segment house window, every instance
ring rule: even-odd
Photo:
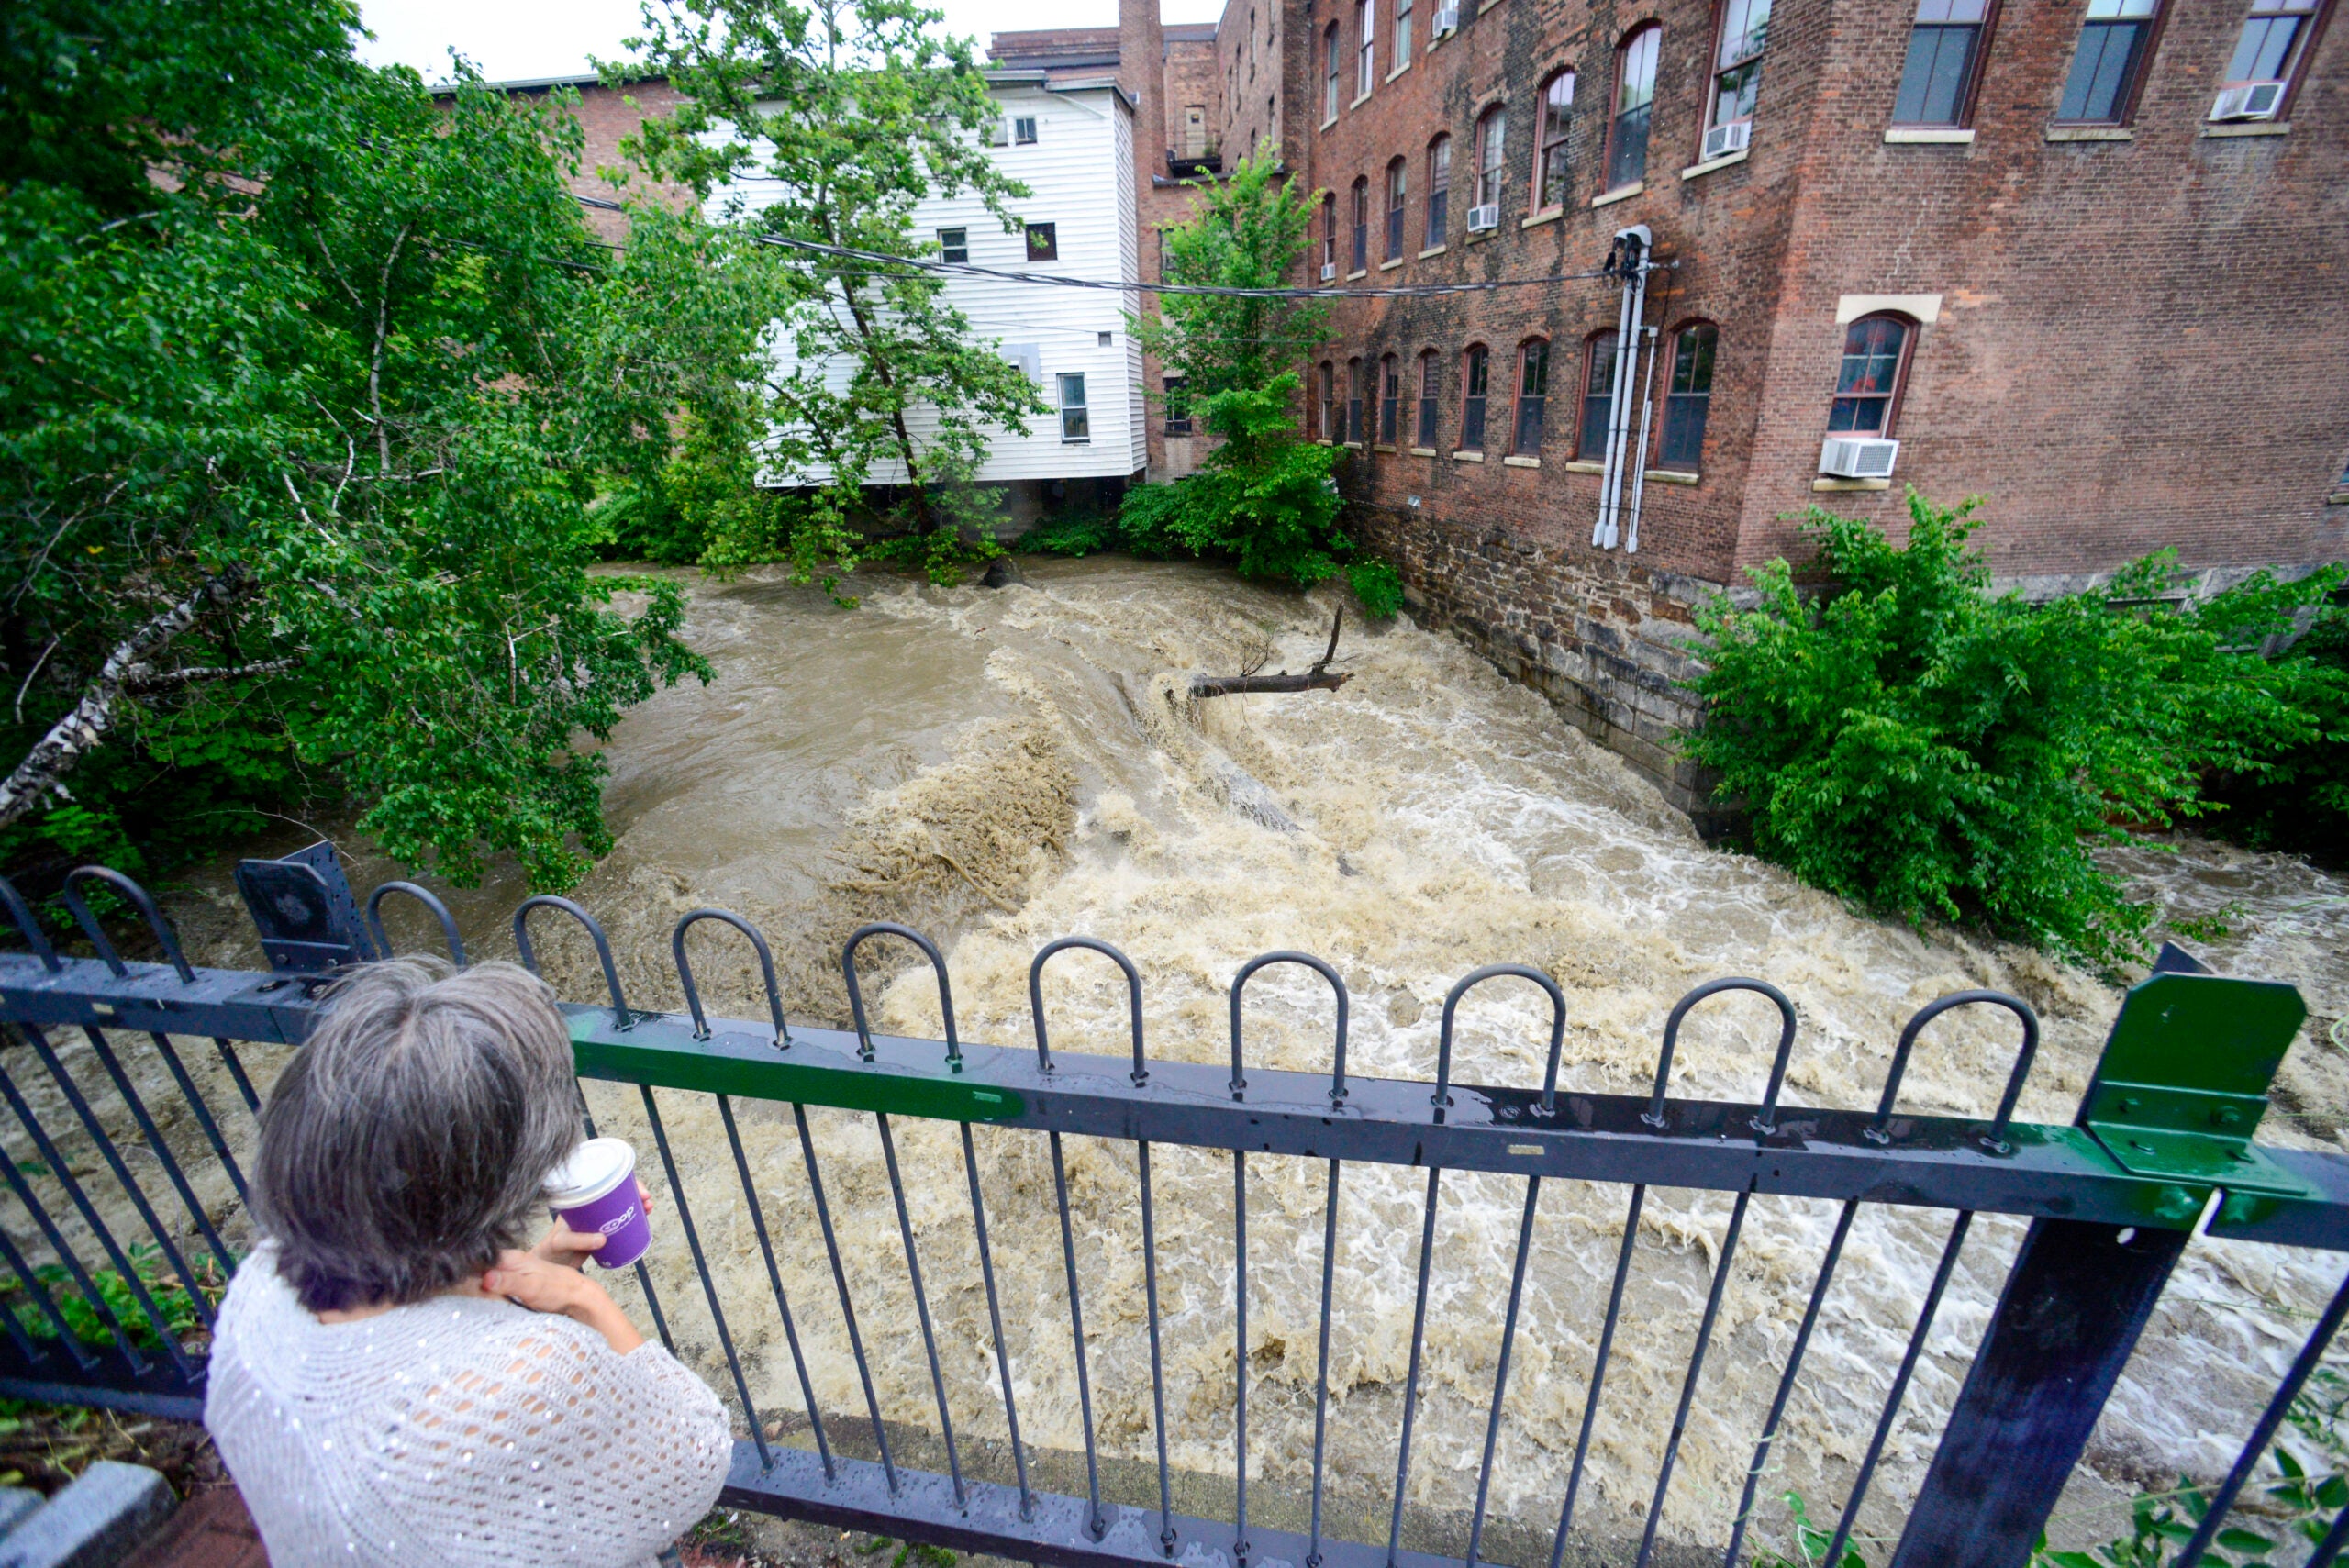
[[[1413,42],[1413,0],[1396,0],[1393,69],[1399,72],[1410,63]]]
[[[2306,45],[2321,0],[2254,0],[2227,71],[2225,86],[2291,82],[2307,52]]]
[[[1723,7],[1712,86],[1712,105],[1707,126],[1721,126],[1752,119],[1754,111],[1763,53],[1768,28],[1771,0],[1728,0]]]
[[[1364,417],[1363,379],[1364,372],[1363,361],[1357,358],[1349,361],[1347,368],[1347,387],[1346,439],[1349,444],[1358,446],[1363,443]]]
[[[1334,120],[1339,111],[1341,61],[1340,28],[1336,22],[1331,22],[1325,34],[1325,55],[1326,66],[1323,120]]]
[[[1038,119],[1032,117],[1016,117],[1013,121],[1013,139],[1015,144],[1030,145],[1038,142]]]
[[[1416,446],[1431,451],[1436,446],[1440,408],[1440,362],[1434,350],[1427,350],[1420,357],[1420,389],[1417,411]]]
[[[1549,344],[1543,339],[1531,339],[1520,346],[1513,452],[1529,457],[1539,453],[1542,440],[1549,362]]]
[[[1615,106],[1609,131],[1607,167],[1608,189],[1618,189],[1643,180],[1662,29],[1653,24],[1635,30],[1624,39],[1618,49]]]
[[[2056,117],[2065,123],[2118,125],[2129,118],[2158,11],[2158,0],[2088,0],[2086,17]]]
[[[1448,213],[1448,189],[1451,162],[1451,146],[1448,135],[1438,135],[1428,146],[1429,188],[1424,241],[1426,249],[1433,249],[1446,244]]]
[[[1478,206],[1497,206],[1500,199],[1505,148],[1506,111],[1498,105],[1485,112],[1477,126],[1478,159],[1475,182],[1475,201]]]
[[[952,263],[967,263],[969,260],[966,228],[940,228],[937,232],[941,260]]]
[[[1163,378],[1164,434],[1168,436],[1189,436],[1194,432],[1186,376],[1171,375]]]
[[[1888,436],[1891,431],[1904,364],[1912,333],[1906,318],[1878,315],[1855,321],[1848,326],[1830,421],[1830,431]]]
[[[1356,180],[1353,186],[1353,218],[1351,266],[1353,272],[1359,272],[1366,270],[1368,252],[1368,224],[1369,204],[1367,179],[1364,177]]]
[[[1893,116],[1898,126],[1962,127],[1968,117],[1989,0],[1920,0]]]
[[[1334,370],[1331,362],[1324,361],[1319,364],[1318,372],[1319,398],[1319,438],[1325,442],[1337,439],[1337,411]]]
[[[1668,387],[1661,441],[1660,461],[1667,466],[1689,472],[1698,468],[1708,413],[1717,344],[1717,328],[1707,322],[1683,327],[1676,335],[1671,379]]]
[[[1375,72],[1375,0],[1358,0],[1356,10],[1358,24],[1358,57],[1356,99],[1367,96],[1373,90]]]
[[[1337,257],[1337,210],[1335,195],[1324,195],[1322,205],[1323,235],[1322,249],[1322,261],[1325,267],[1333,269]]]
[[[1594,334],[1586,340],[1585,387],[1577,441],[1577,456],[1586,461],[1604,461],[1609,434],[1618,356],[1618,334],[1610,328]]]
[[[1566,197],[1568,182],[1567,144],[1575,84],[1575,73],[1565,70],[1550,77],[1542,88],[1539,158],[1533,205],[1536,211],[1562,206]]]
[[[1391,354],[1383,357],[1380,365],[1379,443],[1391,448],[1396,444],[1399,427],[1401,377],[1396,357]]]
[[[1026,257],[1030,261],[1057,261],[1056,225],[1052,223],[1029,223],[1025,227]]]
[[[1483,345],[1475,345],[1466,350],[1464,367],[1464,395],[1461,441],[1461,450],[1480,451],[1484,449],[1489,362],[1489,352]]]
[[[1405,242],[1407,188],[1407,165],[1405,160],[1397,157],[1389,165],[1386,173],[1386,249],[1385,259],[1390,261],[1399,260],[1404,256]]]
[[[1085,378],[1083,373],[1062,373],[1057,376],[1060,397],[1060,410],[1063,439],[1064,443],[1086,442],[1090,439]]]

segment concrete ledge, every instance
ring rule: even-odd
[[[2133,131],[2125,127],[2054,127],[2045,131],[2044,139],[2051,143],[2085,142],[2125,142],[2133,140]]]
[[[1891,482],[1887,479],[1859,479],[1819,478],[1812,481],[1811,489],[1818,493],[1886,491],[1889,489]]]
[[[1432,458],[1439,455],[1436,449],[1414,446],[1407,449],[1409,455]]]
[[[1578,460],[1569,462],[1562,465],[1565,472],[1578,473],[1601,474],[1605,472],[1604,464],[1595,462]]]
[[[1512,454],[1503,457],[1504,465],[1519,468],[1539,469],[1542,464],[1539,457],[1523,456]]]
[[[2290,122],[2273,123],[2258,122],[2243,123],[2205,125],[2199,132],[2201,138],[2211,139],[2280,136],[2289,134]]]
[[[1453,461],[1481,463],[1486,461],[1485,454],[1481,451],[1455,450],[1452,455]]]
[[[1589,206],[1595,209],[1642,195],[1644,191],[1644,181],[1639,181],[1593,198]]]
[[[1887,128],[1883,134],[1883,142],[1893,145],[1970,145],[1976,140],[1976,131],[1970,128]]]
[[[1551,207],[1521,219],[1520,226],[1521,229],[1529,229],[1557,221],[1563,217],[1563,207]]]
[[[1746,161],[1750,155],[1750,149],[1742,149],[1737,151],[1685,168],[1680,172],[1680,178],[1685,182]]]
[[[1379,270],[1383,272],[1392,270],[1402,266],[1406,259],[1400,256],[1382,261],[1379,265]]]
[[[1421,250],[1418,252],[1415,259],[1424,260],[1445,253],[1449,247],[1444,244],[1439,244]]]
[[[1647,469],[1644,476],[1649,482],[1686,485],[1697,485],[1700,480],[1700,474],[1695,472]]]
[[[98,1460],[0,1542],[0,1568],[111,1568],[165,1520],[178,1503],[161,1473],[143,1466]]]

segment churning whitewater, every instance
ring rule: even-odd
[[[1902,1020],[1943,992],[1989,984],[2031,999],[2047,1030],[2019,1114],[2068,1121],[2119,1001],[2116,989],[2027,951],[1867,920],[1760,862],[1711,850],[1636,775],[1451,639],[1408,624],[1345,628],[1341,690],[1191,701],[1190,673],[1231,673],[1263,642],[1292,671],[1318,656],[1338,596],[1276,595],[1204,568],[1098,561],[1028,565],[1027,581],[996,592],[883,584],[852,613],[776,580],[696,584],[687,634],[719,678],[647,702],[615,737],[607,810],[620,844],[576,895],[610,930],[632,1004],[679,1006],[667,931],[691,907],[732,907],[770,936],[793,1016],[845,1021],[839,945],[860,922],[891,918],[930,932],[947,951],[962,1035],[1008,1046],[1032,1042],[1026,970],[1037,947],[1072,932],[1114,942],[1141,968],[1152,1054],[1204,1062],[1228,1056],[1227,986],[1250,956],[1296,947],[1334,963],[1352,995],[1351,1073],[1431,1077],[1442,1000],[1458,977],[1490,962],[1538,965],[1568,995],[1562,1088],[1644,1093],[1672,1002],[1704,979],[1748,973],[1783,986],[1800,1009],[1788,1104],[1873,1106]],[[2091,1466],[2114,1487],[2223,1469],[2340,1269],[2320,1255],[2195,1241],[2090,1449]],[[1553,1520],[1565,1485],[1627,1205],[1623,1188],[1544,1183],[1493,1486],[1496,1515]],[[1831,1518],[1849,1486],[1947,1233],[1950,1217],[1865,1207],[1851,1237],[1762,1492],[1800,1491]],[[1759,1197],[1750,1213],[1664,1515],[1666,1538],[1721,1540],[1837,1209],[1829,1203]],[[1578,1516],[1601,1534],[1639,1529],[1730,1207],[1728,1196],[1651,1190]],[[1370,1501],[1393,1484],[1425,1175],[1354,1164],[1344,1172],[1331,1359],[1331,1488]],[[1443,1179],[1410,1501],[1443,1511],[1469,1506],[1482,1448],[1524,1183],[1457,1172]],[[1153,1159],[1172,1458],[1182,1470],[1230,1476],[1233,1368],[1230,1158],[1168,1148]],[[2349,889],[2292,861],[2194,845],[2124,857],[2144,896],[2238,928],[2202,951],[2222,971],[2298,983],[2321,1022],[2349,1012]],[[1325,1171],[1318,1161],[1251,1160],[1251,1474],[1296,1483],[1309,1470]],[[1048,1151],[1039,1134],[976,1129],[1023,1437],[1061,1451],[1083,1446]],[[1098,1431],[1105,1451],[1141,1460],[1153,1451],[1134,1150],[1073,1138],[1067,1147]],[[937,1418],[873,1118],[819,1110],[809,1114],[885,1417],[935,1429]],[[899,1121],[896,1131],[957,1431],[1002,1438],[1004,1419],[955,1129]],[[669,1094],[662,1106],[761,1409],[796,1411],[801,1396],[713,1103]],[[740,1106],[751,1169],[824,1410],[863,1409],[788,1108]],[[1863,1515],[1863,1531],[1896,1532],[2021,1235],[2019,1221],[1976,1224]],[[1997,1103],[2018,1043],[2010,1018],[1976,1009],[1930,1030],[1905,1081],[1904,1108],[1983,1116]],[[1776,1040],[1776,1010],[1750,995],[1716,999],[1690,1018],[1673,1072],[1675,1095],[1756,1097]],[[1455,1076],[1464,1083],[1537,1084],[1547,1041],[1547,1003],[1531,984],[1496,982],[1462,1008]],[[1320,978],[1281,965],[1249,988],[1250,1063],[1326,1071],[1333,1010]],[[1057,960],[1044,991],[1056,1051],[1125,1051],[1124,982],[1104,960]],[[2333,1138],[2349,1059],[2311,1035],[2288,1062],[2266,1139],[2308,1147]],[[728,1386],[683,1235],[662,1226],[653,1272],[683,1354]],[[929,969],[873,943],[864,971],[881,1029],[935,1037],[941,1018]],[[740,939],[707,924],[694,937],[696,973],[715,1012],[765,1016]],[[208,962],[252,962],[224,878],[174,909]],[[512,952],[502,921],[522,890],[510,883],[451,896],[477,954]],[[587,948],[548,925],[540,948],[567,999],[601,999]],[[599,1126],[650,1144],[633,1090],[590,1086]],[[2088,1480],[2066,1506],[2110,1502]]]

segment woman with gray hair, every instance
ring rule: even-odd
[[[614,1568],[648,1563],[715,1502],[733,1453],[725,1409],[702,1382],[640,1333],[581,1264],[605,1240],[556,1225],[533,1249],[518,1250],[548,1176],[580,1140],[569,1034],[542,982],[510,963],[451,973],[445,964],[403,960],[361,969],[329,993],[330,1010],[280,1076],[264,1112],[251,1200],[263,1241],[238,1270],[218,1315],[205,1420],[251,1510],[274,1568],[356,1563],[398,1568],[549,1562]]]

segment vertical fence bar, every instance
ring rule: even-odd
[[[959,1455],[937,1350],[934,1329],[920,1272],[917,1245],[898,1166],[889,1120],[886,1113],[874,1113],[908,1268],[925,1352],[936,1398],[954,1500],[958,1508],[967,1507],[967,1500],[959,1463]]]
[[[1752,1195],[1751,1185],[1736,1198],[1686,1373],[1684,1385],[1658,1474],[1637,1560],[1637,1568],[1646,1568],[1652,1556],[1678,1450],[1685,1432],[1710,1335],[1714,1329]]]
[[[1531,1242],[1542,1178],[1530,1176],[1522,1212],[1490,1409],[1479,1470],[1465,1563],[1471,1568],[1478,1562],[1487,1499],[1525,1275],[1530,1262]]]
[[[86,1373],[94,1369],[96,1362],[83,1353],[72,1329],[48,1290],[6,1231],[0,1228],[0,1254],[57,1331],[58,1337],[79,1369]],[[13,1310],[6,1312],[10,1330],[31,1362],[45,1359],[45,1353],[36,1349]],[[0,1161],[7,1165],[20,1196],[31,1209],[29,1195],[12,1162]]]
[[[1307,1568],[1320,1568],[1320,1544],[1325,1470],[1328,1377],[1333,1307],[1332,1290],[1341,1189],[1341,1160],[1329,1160],[1321,1278],[1309,1532]]]
[[[1150,1351],[1157,1473],[1162,1526],[1159,1539],[1162,1551],[1172,1558],[1177,1539],[1171,1521],[1171,1489],[1156,1261],[1150,1142],[1144,1140],[1138,1143],[1148,1337]]]
[[[1236,1526],[1234,1557],[1239,1568],[1246,1568],[1249,1552],[1247,1503],[1247,1400],[1249,1368],[1247,1313],[1246,1152],[1233,1151],[1235,1212],[1235,1390]]]
[[[867,1354],[863,1346],[833,1224],[827,1201],[804,1104],[794,1103],[792,1107],[811,1192],[881,1462],[888,1494],[893,1497],[899,1496],[899,1482],[879,1407]]]
[[[1735,1568],[1753,1511],[1755,1494],[1787,1403],[1800,1370],[1804,1356],[1859,1206],[1855,1199],[1843,1204],[1789,1354],[1747,1474],[1724,1560],[1724,1568]]]
[[[1056,1129],[1047,1134],[1053,1172],[1055,1199],[1063,1245],[1087,1476],[1087,1532],[1097,1541],[1106,1532],[1106,1520],[1101,1510],[1098,1466],[1086,1348],[1061,1135]]]
[[[205,1099],[169,1038],[163,1033],[156,1030],[149,1035],[186,1100],[191,1111],[230,1180],[240,1202],[250,1200],[245,1178]]]
[[[259,1097],[231,1041],[225,1038],[215,1036],[212,1041],[249,1111],[258,1119],[262,1106]]]
[[[643,1105],[701,1283],[726,1362],[737,1388],[763,1470],[772,1470],[774,1462],[761,1419],[751,1396],[722,1309],[717,1283],[710,1272],[691,1214],[685,1188],[676,1166],[651,1084],[639,1084]]]
[[[1559,1568],[1570,1531],[1600,1400],[1631,1258],[1636,1248],[1639,1218],[1643,1205],[1645,1184],[1635,1184],[1629,1203],[1625,1229],[1577,1439],[1576,1447],[1550,1560],[1550,1568]]]
[[[1007,1345],[1004,1336],[972,1128],[968,1122],[961,1123],[961,1135],[985,1289],[1020,1497],[1019,1516],[1023,1520],[1034,1518],[1034,1499],[1030,1484],[1027,1462],[1020,1436]]]
[[[763,1217],[763,1210],[728,1095],[720,1095],[716,1097],[791,1354],[826,1478],[830,1481],[836,1477],[836,1469],[797,1332]]]
[[[83,1031],[96,1056],[117,1089],[191,1218],[224,1271],[233,1271],[236,1262],[217,1232],[140,1096],[101,1029],[86,1027]],[[200,1293],[191,1292],[207,1323],[211,1321],[209,1307],[203,1300]]]
[[[1424,1334],[1442,1172],[1440,1167],[1430,1167],[1423,1207],[1423,1221],[1409,1356],[1402,1414],[1397,1472],[1392,1502],[1386,1559],[1387,1568],[1397,1568],[1410,1461],[1410,1452],[1424,1341]]]

